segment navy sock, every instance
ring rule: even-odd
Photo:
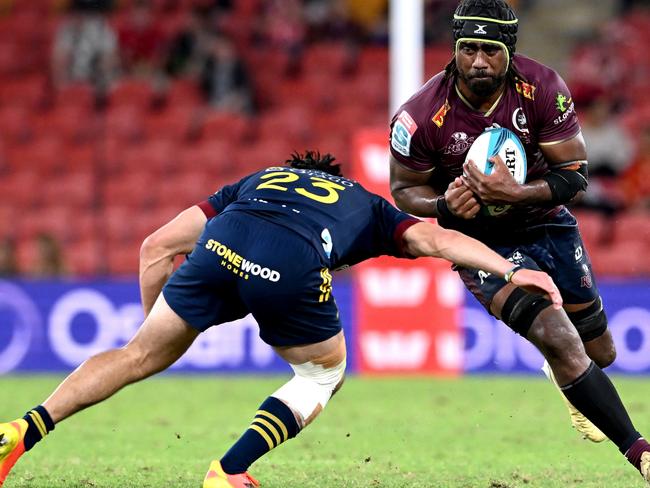
[[[29,424],[25,434],[24,441],[25,450],[28,451],[39,441],[55,428],[55,425],[46,409],[41,404],[33,409],[27,412],[23,418]]]
[[[222,468],[227,474],[236,474],[246,472],[250,465],[262,456],[283,442],[296,436],[300,429],[293,413],[289,407],[281,401],[273,397],[268,397],[260,407],[248,429],[220,460]]]
[[[599,428],[619,449],[622,453],[626,453],[630,448],[641,436],[635,429],[623,404],[615,388],[605,373],[592,362],[585,372],[570,384],[560,387],[566,397],[576,408]]]

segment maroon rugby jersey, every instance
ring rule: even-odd
[[[540,150],[540,145],[558,143],[571,139],[579,133],[580,128],[570,93],[565,83],[555,71],[527,57],[517,54],[512,61],[525,80],[518,80],[515,86],[507,81],[505,91],[489,112],[483,113],[471,108],[457,90],[453,77],[445,80],[443,71],[432,78],[396,112],[391,123],[390,151],[399,163],[414,171],[431,173],[430,183],[439,193],[443,193],[454,178],[462,174],[462,166],[469,148],[478,135],[494,124],[510,129],[521,139],[527,158],[527,182],[537,179],[548,171],[548,166]],[[443,226],[457,229],[474,236],[486,239],[501,233],[516,231],[551,222],[562,207],[536,206],[514,206],[504,213],[495,217],[480,214],[477,218],[469,220],[452,218],[438,219]]]

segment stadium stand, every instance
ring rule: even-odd
[[[8,1],[0,13],[0,191],[4,197],[0,209],[0,239],[16,237],[22,264],[30,259],[30,237],[45,229],[61,240],[71,274],[115,273],[136,274],[139,244],[146,233],[178,211],[216,190],[220,185],[263,164],[281,162],[291,151],[311,147],[334,153],[342,162],[349,160],[350,137],[359,126],[386,127],[388,115],[388,48],[372,40],[377,34],[344,34],[344,42],[333,42],[325,29],[320,39],[305,29],[287,45],[268,41],[269,32],[252,20],[261,12],[261,1],[239,0],[229,8],[205,10],[213,2],[192,0],[152,0],[155,31],[161,35],[168,50],[175,39],[194,43],[207,28],[230,36],[251,73],[255,104],[253,115],[210,110],[202,96],[196,71],[196,49],[174,52],[184,62],[182,71],[168,74],[169,62],[154,76],[122,75],[104,92],[89,81],[54,86],[50,70],[53,40],[66,15],[65,0],[36,0],[28,2]],[[650,251],[650,219],[648,211],[629,215],[625,211],[610,217],[580,209],[580,226],[598,273],[618,275],[650,274],[650,267],[634,261],[634,253]],[[637,99],[649,90],[650,57],[620,57],[620,63],[634,63],[636,76],[608,79],[603,92],[611,94],[617,110],[613,114],[636,138],[650,123],[650,105]],[[650,39],[650,15],[628,14],[611,21],[609,33],[618,29],[626,35],[608,36],[577,46],[568,65],[576,67],[569,75],[573,88],[595,80],[585,69],[603,44],[620,53],[624,45],[645,45]],[[450,48],[446,44],[427,47],[425,65],[427,77],[440,70],[451,57]],[[123,0],[106,16],[117,31],[126,21],[131,2]],[[26,223],[10,225],[19,214]],[[292,28],[288,23],[273,28]]]

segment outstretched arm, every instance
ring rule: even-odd
[[[150,312],[165,283],[173,271],[173,261],[175,256],[191,252],[205,225],[207,218],[200,206],[194,206],[182,211],[179,215],[147,237],[142,244],[140,252],[139,279],[141,297],[145,318]]]
[[[504,276],[513,269],[513,264],[480,242],[459,232],[438,227],[426,222],[420,222],[407,229],[403,236],[406,252],[417,257],[429,256],[442,258],[465,267],[481,269],[497,275]],[[537,291],[548,295],[557,309],[561,308],[562,300],[559,291],[550,277],[546,273],[521,268],[517,268],[516,272],[509,277],[512,283],[529,291]]]

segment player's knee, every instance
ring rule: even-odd
[[[551,306],[552,302],[543,296],[528,293],[519,288],[515,288],[511,293],[504,303],[501,312],[501,320],[516,332],[524,337],[527,337],[532,326],[542,311]]]
[[[129,371],[131,381],[138,381],[148,377],[160,371],[155,366],[155,356],[154,352],[140,345],[136,342],[132,342],[120,349],[123,360]]]
[[[299,365],[291,365],[296,376],[271,395],[279,399],[289,406],[296,415],[301,428],[309,424],[324,408],[332,396],[343,384],[346,362],[343,361],[336,366],[328,368],[310,362]]]
[[[602,369],[603,369],[609,366],[615,361],[617,354],[614,344],[610,341],[611,342],[604,347],[600,347],[597,352],[593,352],[588,350],[588,354],[593,361]]]
[[[581,310],[572,312],[567,312],[568,317],[574,325],[584,343],[596,340],[602,336],[607,331],[608,323],[607,317],[603,308],[602,301],[599,297],[587,307]]]

